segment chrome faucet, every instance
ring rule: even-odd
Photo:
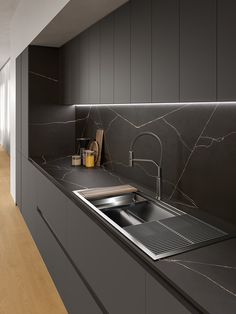
[[[160,139],[156,134],[146,131],[148,132],[143,132],[138,134],[133,140],[131,143],[129,153],[129,166],[132,167],[133,167],[134,162],[147,162],[152,164],[156,166],[158,171],[156,178],[156,198],[159,200],[161,200],[161,166],[156,163],[155,161],[147,159],[134,158],[134,154],[133,149],[136,142],[138,138],[148,135],[153,137],[157,140],[160,145],[161,149],[161,154],[160,163],[161,165],[162,153],[162,144]]]

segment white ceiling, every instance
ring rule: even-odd
[[[8,59],[10,55],[10,23],[13,15],[20,0],[0,0],[0,69]]]
[[[63,9],[33,41],[32,44],[46,46],[59,47],[96,22],[123,4],[129,0],[71,0]]]

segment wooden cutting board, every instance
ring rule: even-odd
[[[94,199],[104,197],[114,196],[118,195],[131,193],[133,192],[137,192],[137,189],[134,187],[130,185],[121,185],[117,186],[105,187],[98,188],[94,188],[82,190],[79,191],[80,194],[87,199]]]
[[[98,129],[96,133],[96,141],[98,144],[98,154],[97,158],[96,165],[97,166],[99,167],[101,164],[101,158],[102,148],[103,142],[104,130],[102,129]]]

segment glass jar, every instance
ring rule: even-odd
[[[85,165],[87,168],[91,168],[95,166],[95,152],[90,150],[86,150],[85,153],[86,154],[85,157]]]

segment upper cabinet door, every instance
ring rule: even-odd
[[[113,81],[114,73],[114,15],[112,14],[104,18],[100,23],[100,71],[101,69],[100,76],[100,103],[113,103],[113,88],[114,88],[113,84],[114,80]]]
[[[135,103],[138,102],[151,102],[151,0],[135,0],[131,2],[131,102]]]
[[[80,35],[79,50],[79,86],[78,91],[79,95],[78,96],[80,105],[81,104],[85,104],[89,103],[89,74],[89,31],[87,30]]]
[[[129,2],[117,10],[114,14],[115,21],[114,24],[114,103],[130,103],[130,4]]]
[[[216,0],[180,0],[180,101],[212,101],[216,100]]]
[[[159,0],[157,1],[152,1],[152,102],[179,102],[179,0]]]
[[[236,21],[235,17],[236,7],[236,0],[218,0],[218,36],[217,40],[218,46],[218,61],[217,82],[218,100],[236,100],[236,79],[235,81],[236,73],[236,39],[235,41],[236,33]]]
[[[88,80],[89,78],[89,103],[94,104],[98,104],[100,99],[100,81],[99,83],[100,75],[100,43],[100,29],[99,24],[96,24],[93,26],[88,30],[89,34],[89,75]]]

